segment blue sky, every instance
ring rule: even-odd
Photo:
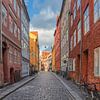
[[[53,36],[55,29],[56,23],[56,19],[57,15],[59,15],[62,3],[62,0],[25,0],[25,2],[27,6],[30,18],[30,31],[38,31],[39,33],[39,44],[41,52],[43,50],[45,50],[45,46],[46,46],[46,50],[50,50],[52,45],[53,45],[53,40],[54,40]]]

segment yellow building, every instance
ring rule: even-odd
[[[56,71],[55,64],[55,47],[53,45],[52,54],[52,71]]]
[[[30,66],[31,72],[34,71],[39,71],[39,47],[38,36],[38,32],[32,31],[34,32],[30,32]]]

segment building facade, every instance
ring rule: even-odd
[[[48,56],[50,55],[50,51],[42,51],[41,56],[41,70],[46,71],[50,70],[49,69],[49,63]]]
[[[38,36],[38,32],[30,32],[30,67],[32,72],[37,71],[35,72],[39,71],[39,47]]]
[[[56,71],[55,66],[55,47],[53,45],[52,52],[52,71],[56,72],[54,71]]]
[[[21,76],[24,77],[29,75],[29,67],[30,63],[29,56],[29,23],[30,21],[26,6],[24,0],[22,0],[21,3],[21,39],[22,53],[22,67]]]
[[[71,73],[70,74],[71,77],[78,81],[79,81],[83,80],[87,82],[92,83],[100,82],[100,24],[100,16],[99,12],[100,8],[100,1],[98,0],[85,0],[87,1],[81,0],[71,0],[71,6],[70,11],[71,9],[70,22],[70,33],[69,31],[70,39],[70,57],[74,58],[73,59],[73,69]],[[100,89],[100,86],[98,86],[99,87]],[[80,2],[81,1],[83,2]]]
[[[61,29],[60,20],[61,22],[60,18],[60,16],[57,20],[56,29],[54,35],[54,40],[55,54],[55,60],[56,64],[55,62],[56,68],[56,72],[59,73],[60,72],[61,64],[61,41],[60,43],[61,39]]]
[[[68,39],[69,34],[68,36],[69,26],[69,14],[70,4],[70,0],[63,0],[62,6],[60,14],[61,20],[61,69],[62,75],[69,73],[68,72],[68,64],[69,50],[69,39],[68,41],[69,37]]]
[[[2,0],[2,9],[1,13],[2,11],[1,20],[2,22],[1,23],[2,29],[1,27],[0,42],[2,44],[0,50],[1,48],[0,52],[1,50],[0,59],[1,57],[0,62],[0,85],[3,85],[5,83],[10,83],[10,82],[12,83],[19,80],[20,79],[21,69],[21,38],[20,40],[21,32],[21,4],[20,0],[12,0],[14,1],[10,0]],[[1,37],[2,35],[2,39]]]

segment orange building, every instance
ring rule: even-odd
[[[55,65],[56,67],[55,62],[55,47],[53,45],[52,54],[52,71],[56,71]]]
[[[49,68],[48,69],[48,64],[47,60],[48,56],[50,53],[49,51],[43,51],[41,55],[41,70],[43,70],[47,71]]]
[[[39,69],[39,47],[38,36],[38,32],[30,32],[30,67],[31,71],[38,71]]]

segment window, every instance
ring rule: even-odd
[[[94,50],[94,75],[96,76],[100,76],[100,47],[99,47],[95,49]]]
[[[74,48],[76,45],[76,29],[74,32]]]
[[[77,0],[77,9],[80,7],[81,1],[82,0]]]
[[[14,29],[13,25],[13,21],[11,16],[9,14],[9,30],[12,34],[13,32],[13,27]]]
[[[94,0],[94,24],[100,17],[100,0]]]
[[[72,35],[70,44],[70,48],[72,51],[73,45],[73,37]]]
[[[78,25],[78,43],[81,39],[81,22],[79,20]]]
[[[15,22],[14,24],[14,34],[16,38],[17,36],[17,26]]]
[[[73,15],[71,15],[71,27],[73,24]]]
[[[76,17],[76,2],[74,2],[74,20]]]
[[[13,0],[10,0],[11,5],[13,2]]]
[[[73,71],[75,71],[75,63],[76,59],[74,57],[73,62]]]
[[[85,35],[89,30],[89,6],[88,6],[85,11],[84,14],[84,29]]]
[[[2,24],[5,26],[7,26],[7,11],[4,5],[2,3]]]
[[[16,13],[16,0],[14,0],[14,9]]]
[[[20,8],[18,4],[17,5],[17,10],[19,19],[20,17]]]
[[[18,39],[20,42],[20,29],[18,27]]]
[[[9,60],[11,64],[13,57],[12,47],[10,47],[9,50]]]
[[[68,28],[66,32],[67,42],[68,40]]]

